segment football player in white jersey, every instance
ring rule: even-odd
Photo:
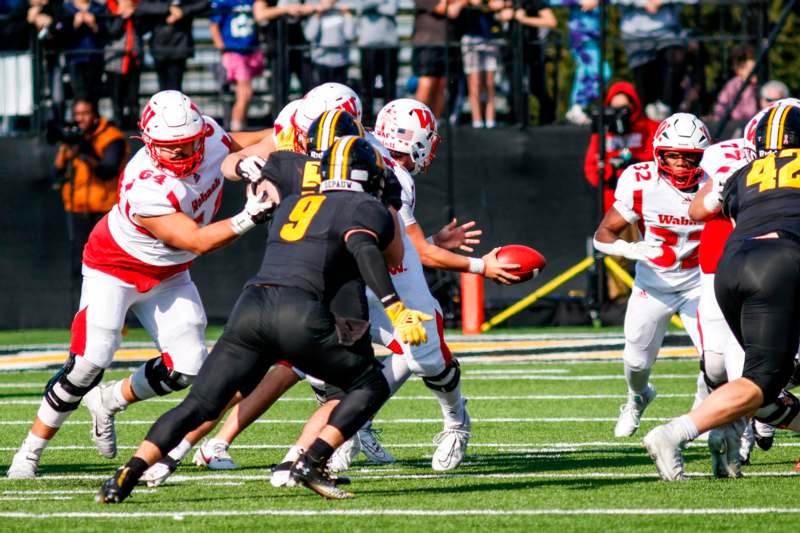
[[[93,417],[92,436],[101,454],[109,459],[117,455],[114,415],[131,403],[188,387],[207,355],[204,340],[206,318],[199,294],[187,270],[194,258],[229,243],[267,217],[273,206],[266,196],[249,195],[244,210],[233,217],[211,223],[220,203],[223,179],[219,169],[224,156],[243,147],[211,118],[202,115],[189,98],[177,91],[163,91],[154,95],[143,110],[139,125],[144,145],[127,164],[120,182],[119,201],[93,231],[84,251],[81,303],[73,321],[70,354],[63,368],[49,381],[33,426],[13,459],[7,475],[12,478],[34,478],[42,451],[83,398]],[[97,386],[120,344],[127,310],[132,310],[153,338],[162,355],[147,362],[126,379]]]
[[[642,413],[656,395],[655,389],[649,382],[650,372],[662,343],[671,316],[677,311],[698,352],[700,344],[696,316],[697,305],[701,290],[698,263],[698,246],[702,224],[689,218],[688,209],[703,173],[699,165],[703,152],[709,145],[710,137],[706,126],[695,115],[679,113],[666,118],[660,125],[654,138],[654,161],[642,163],[628,167],[619,180],[615,195],[616,201],[601,222],[594,236],[594,248],[605,254],[625,257],[637,261],[635,283],[627,308],[624,327],[625,343],[623,358],[629,400],[622,405],[615,429],[615,437],[630,437],[638,429]],[[627,224],[637,223],[642,240],[630,243],[619,238]]]

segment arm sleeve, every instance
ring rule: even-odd
[[[725,184],[722,194],[722,215],[735,221],[738,213],[738,196],[739,172],[737,172],[729,178]]]
[[[119,175],[126,149],[125,139],[119,139],[107,145],[94,172],[101,180],[106,181],[116,179]]]
[[[345,243],[348,251],[355,259],[360,273],[366,284],[375,294],[384,306],[397,300],[396,292],[389,276],[385,260],[379,248],[374,236],[360,231],[349,235]]]

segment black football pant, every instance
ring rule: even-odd
[[[764,405],[773,402],[792,376],[795,356],[800,338],[800,243],[790,239],[751,239],[738,242],[729,242],[719,263],[715,279],[715,294],[727,322],[745,352],[743,376],[757,384],[764,393]]]
[[[159,418],[145,437],[165,454],[175,447],[186,434],[204,422],[217,418],[237,391],[246,396],[253,391],[271,366],[280,360],[287,360],[304,372],[342,389],[345,394],[328,421],[348,439],[373,415],[389,397],[388,385],[380,370],[381,366],[374,357],[367,328],[356,338],[337,328],[336,319],[327,307],[309,293],[295,288],[250,286],[240,295],[223,333],[202,367],[189,394],[182,403]]]

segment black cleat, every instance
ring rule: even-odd
[[[290,476],[295,482],[308,488],[327,499],[349,499],[354,497],[353,494],[338,488],[336,484],[348,484],[350,479],[346,478],[333,479],[324,464],[320,465],[316,465],[303,454],[291,467]]]
[[[774,440],[774,436],[770,435],[771,436],[760,436],[757,432],[755,435],[755,440],[758,447],[764,451],[768,451],[773,445]]]
[[[95,501],[100,504],[115,503],[120,503],[126,499],[130,494],[138,481],[137,477],[133,475],[129,467],[124,466],[117,469],[113,477],[105,481],[95,497]]]

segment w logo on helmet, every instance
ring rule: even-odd
[[[338,106],[338,109],[345,111],[355,117],[357,116],[357,104],[355,98],[351,97]]]
[[[420,123],[420,126],[427,129],[433,121],[432,113],[429,109],[415,108],[414,107],[413,112],[417,117]]]

